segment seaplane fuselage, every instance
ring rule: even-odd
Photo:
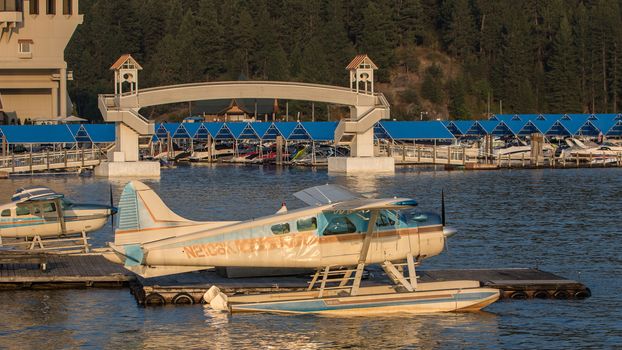
[[[366,236],[370,235],[368,252],[364,258],[365,264],[402,260],[410,254],[419,260],[440,254],[443,250],[447,233],[443,226],[439,215],[414,211],[415,200],[405,198],[377,199],[360,199],[333,204],[318,205],[239,222],[199,222],[189,221],[172,213],[152,190],[140,183],[133,182],[126,186],[120,202],[117,228],[113,248],[122,255],[125,267],[150,267],[165,266],[174,271],[176,266],[181,271],[191,270],[183,267],[203,267],[218,266],[315,268],[319,266],[356,265],[360,261]],[[374,214],[375,226],[371,231],[368,224]]]

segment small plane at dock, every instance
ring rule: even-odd
[[[18,189],[7,204],[0,205],[0,243],[2,238],[22,238],[31,239],[35,237],[42,239],[69,235],[84,234],[101,229],[111,215],[116,214],[116,208],[107,205],[75,203],[49,188],[41,186],[30,186]]]
[[[372,315],[392,313],[417,313],[478,310],[499,299],[499,290],[481,287],[479,281],[454,281],[427,283],[417,281],[416,268],[423,260],[442,253],[448,238],[456,232],[445,226],[444,201],[442,215],[416,211],[417,202],[411,198],[369,199],[336,185],[317,186],[295,193],[295,197],[306,203],[307,207],[290,211],[282,208],[276,214],[244,221],[202,222],[187,220],[172,212],[154,191],[140,182],[132,181],[126,185],[120,199],[114,243],[109,243],[115,256],[107,255],[109,259],[123,264],[129,270],[146,277],[200,270],[216,266],[231,267],[313,268],[317,270],[306,291],[229,297],[213,286],[203,297],[215,309],[236,312],[310,313],[333,315]],[[368,286],[361,285],[364,267],[369,264],[380,264],[391,284]]]

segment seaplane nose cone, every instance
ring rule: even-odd
[[[444,227],[443,229],[443,233],[446,238],[450,237],[456,234],[457,232],[457,230],[451,227]]]

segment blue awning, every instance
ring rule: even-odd
[[[475,123],[475,121],[469,120],[456,120],[454,121],[449,121],[448,123],[444,123],[449,131],[454,135],[457,136],[468,135],[468,133],[467,133]]]
[[[115,124],[84,124],[83,126],[90,138],[92,143],[112,143],[116,141]]]
[[[570,131],[562,124],[560,120],[557,120],[549,127],[545,133],[546,136],[554,137],[552,136],[561,137],[565,137],[570,136],[572,135]]]
[[[9,144],[38,144],[61,143],[75,143],[76,141],[70,129],[65,125],[24,125],[20,126],[16,125],[8,125],[0,127],[4,136]]]
[[[622,136],[622,120],[616,120],[614,125],[610,127],[606,134],[603,132],[606,136]]]
[[[67,126],[77,142],[91,142],[91,138],[89,134],[86,130],[83,125],[79,124],[68,124],[70,125],[65,125]]]
[[[253,129],[260,139],[263,139],[265,134],[272,124],[271,122],[252,122],[250,124]]]
[[[179,123],[177,127],[173,133],[172,134],[172,138],[177,139],[187,139],[191,138],[191,135],[186,128],[187,123]]]
[[[334,141],[334,136],[335,130],[339,122],[302,122],[301,124],[304,128],[312,140],[317,141]]]
[[[478,121],[477,123],[485,130],[487,134],[497,136],[514,136],[515,134],[510,129],[505,122],[501,121]]]
[[[293,131],[298,126],[298,122],[275,122],[274,125],[279,132],[281,136],[282,136],[286,139],[288,139]]]
[[[259,137],[254,129],[250,125],[250,123],[244,122],[230,122],[225,124],[229,130],[230,130],[233,136],[236,140],[245,139],[245,140],[252,139],[258,139]]]
[[[263,135],[262,139],[267,140],[275,140],[277,136],[284,136],[279,130],[274,123],[270,123],[269,127],[268,127]]]
[[[186,131],[191,138],[196,139],[197,137],[197,133],[202,124],[202,122],[185,122],[184,125]]]
[[[400,122],[396,121],[381,121],[380,122],[393,140],[421,140],[444,139],[454,139],[453,135],[441,121],[404,121]]]

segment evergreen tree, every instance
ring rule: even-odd
[[[400,45],[415,44],[420,44],[424,43],[425,31],[424,10],[420,0],[399,0],[397,8],[397,20],[400,36]]]
[[[548,111],[552,113],[567,113],[574,112],[581,112],[580,99],[579,81],[577,73],[576,56],[573,50],[571,29],[568,21],[566,17],[562,17],[559,29],[554,39],[553,44],[552,54],[549,61],[550,70],[547,74],[548,92]]]
[[[396,46],[396,31],[388,7],[382,2],[370,1],[364,11],[364,28],[361,34],[361,39],[359,49],[369,55],[380,68],[378,76],[381,81],[388,81],[388,68],[394,63],[394,49]]]
[[[183,82],[192,82],[202,80],[202,72],[200,64],[199,66],[200,58],[199,53],[196,47],[197,39],[197,25],[192,10],[188,9],[182,19],[176,38],[176,43],[177,49],[175,52],[177,57],[176,62],[179,66],[180,75],[179,80]]]
[[[467,90],[465,81],[463,77],[460,77],[456,79],[449,82],[449,89],[448,87],[449,95],[449,114],[451,118],[458,119],[462,119],[470,115],[466,102],[466,98]]]
[[[464,60],[467,56],[473,52],[475,40],[475,26],[473,17],[467,0],[455,0],[448,32],[447,31],[446,39],[449,51],[453,56],[458,57]]]
[[[196,18],[196,44],[195,48],[198,55],[198,65],[202,75],[207,80],[213,80],[220,76],[225,70],[225,47],[224,28],[220,22],[217,10],[217,4],[215,0],[200,0],[198,6],[198,12]]]

